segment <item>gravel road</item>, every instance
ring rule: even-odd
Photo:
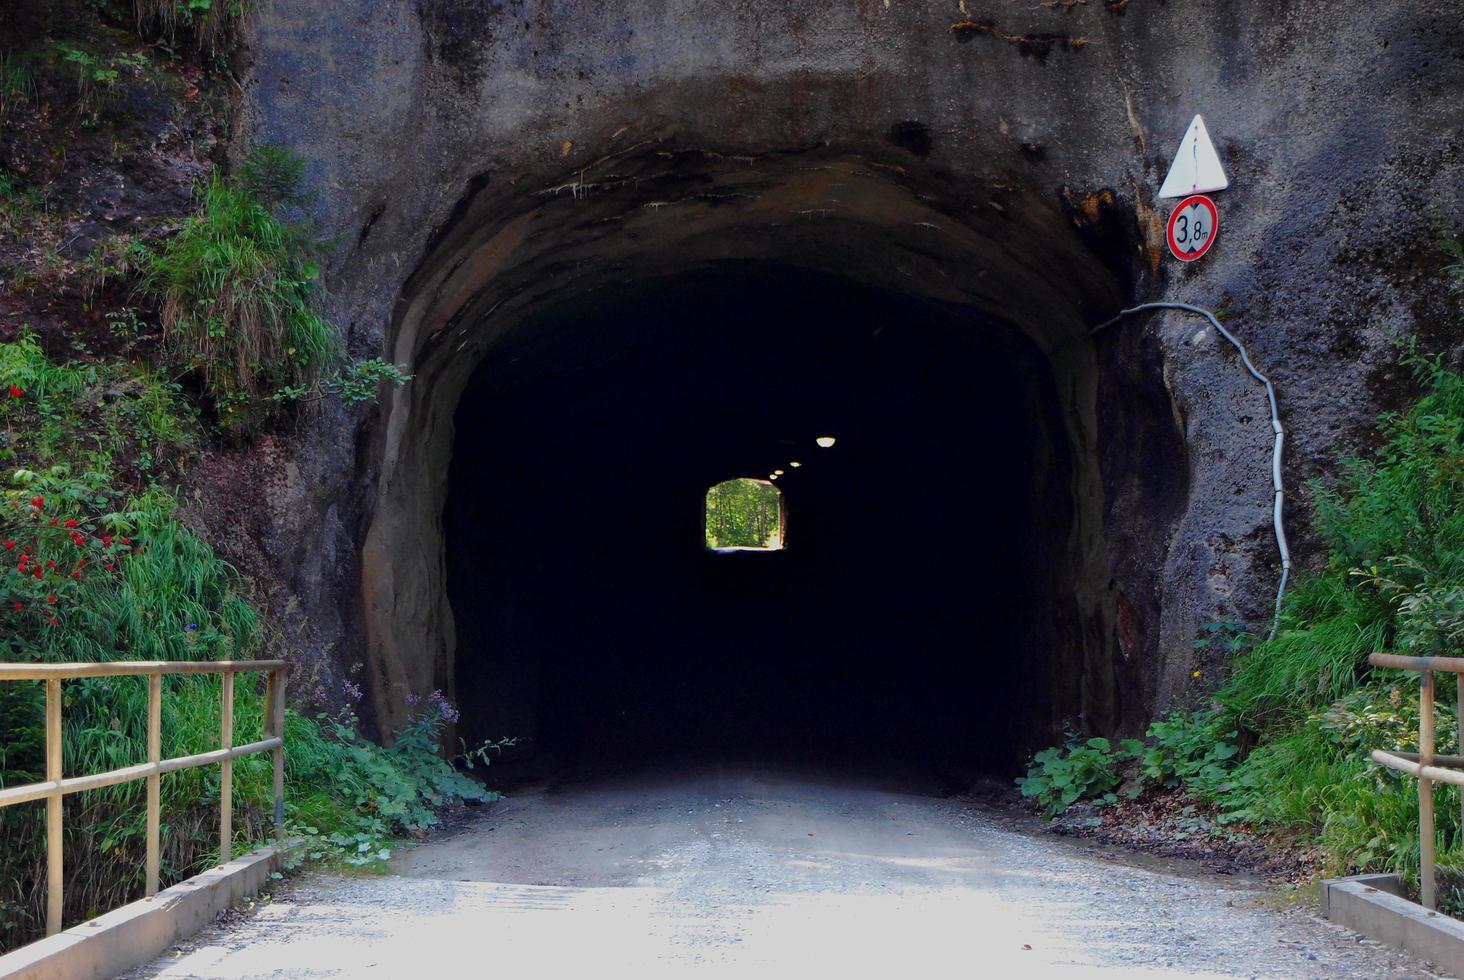
[[[1330,925],[1255,882],[1207,876],[1182,865],[1118,859],[1075,843],[1029,832],[1023,822],[964,803],[892,787],[740,768],[600,779],[517,793],[451,832],[396,857],[389,876],[348,877],[307,874],[286,883],[248,912],[234,914],[129,978],[260,978],[633,975],[823,976],[1163,976],[1416,978],[1433,975],[1428,966]]]

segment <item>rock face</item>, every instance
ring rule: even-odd
[[[341,669],[363,659],[374,720],[387,732],[404,718],[406,694],[453,688],[455,631],[447,596],[441,527],[457,400],[483,356],[547,308],[614,283],[683,275],[739,260],[834,275],[912,297],[971,309],[972,321],[1008,324],[1044,354],[1063,423],[1051,437],[1071,461],[1064,540],[1052,545],[1067,598],[1049,729],[1077,713],[1094,729],[1133,730],[1162,707],[1199,699],[1217,671],[1191,644],[1200,625],[1218,618],[1265,626],[1279,571],[1270,520],[1270,425],[1262,390],[1203,321],[1179,314],[1133,318],[1092,338],[1089,329],[1138,301],[1181,300],[1220,310],[1276,384],[1289,437],[1285,470],[1293,535],[1310,558],[1306,482],[1358,443],[1373,415],[1403,398],[1392,341],[1414,333],[1433,351],[1456,345],[1457,311],[1446,294],[1439,231],[1459,227],[1464,200],[1464,20],[1454,0],[1235,2],[942,0],[601,2],[418,0],[412,4],[273,0],[248,26],[242,136],[285,146],[308,158],[322,227],[341,241],[328,274],[333,313],[356,353],[406,363],[416,378],[366,415],[325,412],[311,419],[284,466],[269,543],[295,592],[289,621],[303,646]],[[1193,267],[1167,259],[1161,237],[1170,204],[1153,196],[1194,113],[1203,113],[1230,177],[1216,247]]]

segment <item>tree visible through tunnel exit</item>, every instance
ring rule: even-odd
[[[707,548],[714,550],[780,550],[783,546],[783,515],[780,491],[769,482],[747,478],[737,478],[720,483],[707,490],[705,511],[705,539]]]

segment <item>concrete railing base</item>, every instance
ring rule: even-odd
[[[0,957],[0,980],[103,980],[157,957],[171,946],[211,923],[219,914],[258,892],[283,863],[284,851],[272,847],[261,850],[161,891],[155,897],[135,902]]]
[[[1454,975],[1464,977],[1464,923],[1437,912],[1432,912],[1404,898],[1405,891],[1401,879],[1395,875],[1376,874],[1325,880],[1321,883],[1321,906],[1327,918],[1375,940],[1406,951],[1437,966]]]

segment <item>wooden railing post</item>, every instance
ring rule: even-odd
[[[1420,774],[1418,789],[1420,837],[1420,890],[1423,907],[1430,910],[1436,910],[1435,850],[1435,824],[1433,802],[1433,780]],[[1435,705],[1434,674],[1433,670],[1422,670],[1421,675],[1420,694],[1419,747],[1419,766],[1424,767],[1434,765],[1435,731],[1434,715]]]
[[[1458,726],[1457,730],[1459,747],[1456,751],[1459,755],[1464,756],[1464,674],[1456,674],[1457,684],[1457,702],[1456,709]],[[1461,834],[1464,834],[1464,787],[1460,787],[1459,791],[1460,799]]]
[[[159,889],[160,855],[160,774],[154,772],[146,779],[146,879],[145,894],[149,897],[156,895]],[[149,764],[158,764],[161,760],[161,722],[162,676],[160,672],[148,675],[147,751]]]
[[[232,785],[233,759],[226,755],[221,762],[220,799],[220,866],[229,863],[232,858]],[[228,750],[233,747],[234,691],[235,673],[226,670],[221,676],[221,750]]]
[[[286,674],[285,669],[275,669],[269,675],[269,682],[267,703],[269,736],[281,739],[281,745],[273,750],[273,793],[275,837],[277,845],[283,845],[285,837],[284,789],[285,771],[285,752],[283,741],[285,730],[285,696]]]
[[[285,682],[289,665],[281,660],[232,662],[140,661],[50,664],[0,662],[0,682],[43,682],[45,686],[45,781],[0,788],[0,809],[30,802],[46,801],[46,845],[47,879],[46,928],[48,936],[61,932],[64,918],[64,797],[139,780],[147,783],[145,892],[152,897],[160,887],[160,776],[166,773],[218,764],[221,770],[220,809],[220,864],[232,860],[232,792],[233,758],[270,750],[274,763],[274,805],[276,837],[284,843],[284,774]],[[63,758],[62,685],[63,679],[147,676],[148,680],[147,761],[105,772],[65,778]],[[221,676],[220,749],[163,759],[161,738],[163,677],[173,674],[217,674]],[[234,744],[235,679],[242,670],[268,673],[271,699],[265,715],[266,738],[238,746]]]
[[[47,935],[55,935],[61,931],[63,920],[63,797],[59,785],[47,798],[47,858],[48,882]],[[62,744],[62,713],[61,682],[59,678],[45,680],[46,704],[46,781],[59,783],[63,779]]]
[[[1374,667],[1420,671],[1420,714],[1417,753],[1394,750],[1375,749],[1370,754],[1373,761],[1384,767],[1411,775],[1418,779],[1419,818],[1420,896],[1422,904],[1431,911],[1437,908],[1436,850],[1437,845],[1434,806],[1434,782],[1454,784],[1464,796],[1464,657],[1412,657],[1376,651],[1368,657],[1369,663]],[[1452,672],[1457,676],[1458,705],[1457,710],[1460,732],[1460,747],[1457,755],[1436,755],[1436,671]],[[1461,820],[1464,820],[1464,799],[1461,799]]]

